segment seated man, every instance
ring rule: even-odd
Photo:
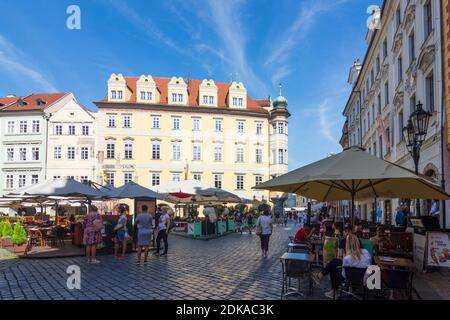
[[[305,241],[309,240],[314,233],[315,232],[315,228],[312,228],[311,230],[311,226],[307,224],[306,223],[303,227],[298,230],[295,236],[295,241]]]

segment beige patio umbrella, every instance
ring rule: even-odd
[[[410,170],[384,160],[374,157],[358,147],[352,147],[340,153],[287,173],[254,187],[256,189],[293,193],[324,202],[330,201],[347,200],[352,200],[351,211],[352,224],[354,217],[354,201],[377,197],[382,198],[408,198],[445,200],[450,199],[450,195],[423,176],[417,176]]]

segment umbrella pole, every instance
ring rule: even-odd
[[[354,180],[352,180],[352,184],[351,199],[351,205],[350,212],[351,224],[352,228],[353,228],[355,220],[354,213],[354,206],[355,194],[356,192],[354,184]]]

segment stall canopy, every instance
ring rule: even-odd
[[[105,190],[104,193],[104,197],[114,199],[123,199],[127,198],[131,199],[142,198],[165,199],[166,197],[154,191],[144,187],[134,182],[128,182],[122,186],[115,188],[110,189],[109,191]],[[106,187],[109,188],[111,187]]]
[[[411,198],[445,200],[450,198],[446,192],[423,176],[417,176],[412,171],[395,164],[373,156],[358,147],[352,147],[340,153],[287,173],[254,187],[256,189],[293,193],[324,202],[343,200],[352,200],[351,213],[353,222],[354,201],[377,197],[382,198]]]
[[[190,203],[194,202],[199,203],[237,203],[241,202],[241,198],[238,196],[228,191],[210,186],[197,180],[184,180],[171,183],[157,187],[157,192],[166,195],[168,201],[176,203]]]
[[[6,196],[11,197],[21,196],[26,197],[36,197],[40,196],[45,197],[53,196],[66,197],[85,197],[91,199],[100,197],[104,194],[100,191],[92,188],[86,184],[81,183],[73,179],[69,178],[61,178],[48,182],[44,182],[23,188],[11,192]]]

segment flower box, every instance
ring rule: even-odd
[[[22,254],[26,252],[27,248],[27,244],[24,244],[20,245],[14,245],[12,248],[12,252],[14,252],[16,254]]]

